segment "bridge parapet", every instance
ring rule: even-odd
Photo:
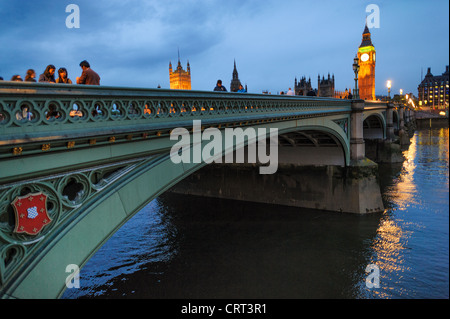
[[[34,83],[0,82],[0,160],[10,160],[10,168],[14,159],[46,154],[58,154],[79,150],[92,150],[111,145],[128,145],[138,142],[167,137],[174,128],[181,127],[192,128],[193,120],[202,120],[202,128],[213,127],[238,127],[260,125],[281,121],[293,121],[336,114],[349,114],[351,110],[351,101],[326,98],[315,98],[252,94],[175,90],[108,87]],[[7,180],[3,173],[0,177],[0,183]],[[77,164],[68,160],[65,167]],[[15,175],[12,171],[8,175]]]
[[[154,89],[126,88],[30,83],[3,82],[0,85],[0,145],[17,144],[17,141],[27,142],[44,137],[51,139],[103,134],[128,133],[143,131],[158,131],[170,129],[176,126],[192,126],[192,120],[200,120],[207,125],[213,125],[247,121],[281,120],[290,117],[301,117],[316,116],[321,113],[346,112],[350,111],[351,101],[325,98],[313,98],[252,94]]]

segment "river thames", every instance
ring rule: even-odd
[[[164,194],[150,203],[118,231],[91,259],[80,271],[80,288],[67,289],[62,298],[66,299],[89,298],[170,298],[237,299],[241,298],[294,299],[310,298],[389,299],[449,298],[449,128],[418,129],[411,139],[411,145],[404,152],[405,162],[393,165],[379,165],[381,190],[386,209],[384,213],[363,215],[343,214],[225,200],[219,200]],[[368,265],[379,270],[379,287],[365,283],[371,274],[366,272]]]

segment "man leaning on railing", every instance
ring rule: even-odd
[[[100,85],[100,76],[94,71],[90,68],[90,64],[85,60],[80,63],[80,67],[83,69],[81,76],[76,78],[76,80],[77,84],[96,85]]]

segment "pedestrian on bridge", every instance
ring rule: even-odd
[[[239,90],[236,92],[241,93],[246,93],[247,92],[246,89],[243,88],[242,84],[239,85]]]
[[[68,73],[66,69],[66,68],[63,67],[58,70],[58,76],[60,76],[56,79],[56,83],[68,84],[72,84],[72,82],[68,77]]]
[[[55,76],[54,77],[55,71],[56,69],[54,65],[48,65],[45,70],[43,74],[41,74],[39,78],[39,82],[45,82],[52,83],[56,83]]]
[[[25,79],[24,81],[27,82],[36,82],[35,77],[36,75],[34,70],[32,69],[28,69],[26,74]]]
[[[222,81],[219,79],[217,82],[217,84],[215,88],[214,87],[214,91],[220,91],[227,92],[227,89],[222,85]]]
[[[96,85],[100,85],[100,76],[94,71],[90,68],[90,64],[85,60],[80,63],[80,67],[83,69],[81,76],[76,78],[76,80],[77,84]]]
[[[20,75],[13,75],[11,79],[11,81],[23,82],[23,81]]]
[[[17,112],[16,115],[16,119],[19,120],[31,120],[33,116],[32,117],[32,113],[29,110],[28,106],[26,105],[22,105],[21,108],[21,112]]]

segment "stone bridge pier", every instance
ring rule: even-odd
[[[414,111],[403,105],[399,105],[392,103],[387,103],[385,112],[386,126],[386,132],[384,136],[382,134],[377,138],[365,137],[366,147],[366,157],[378,163],[400,163],[404,161],[403,150],[408,147],[410,143],[410,139],[414,134],[416,126]]]

